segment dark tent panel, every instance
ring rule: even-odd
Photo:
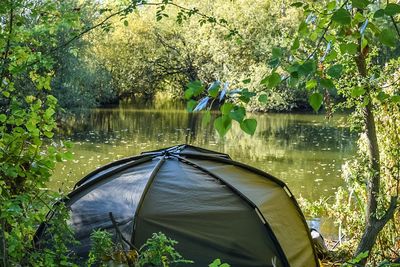
[[[189,266],[208,266],[214,259],[218,258],[234,267],[288,266],[309,267],[319,266],[304,217],[291,193],[284,183],[276,178],[255,168],[233,161],[228,155],[187,145],[181,145],[154,151],[146,152],[139,156],[123,159],[107,165],[93,172],[78,182],[75,189],[65,201],[71,212],[71,224],[81,245],[73,249],[81,256],[87,257],[90,247],[90,233],[96,229],[105,229],[115,232],[108,213],[112,212],[124,237],[139,248],[155,232],[162,232],[171,238],[178,241],[177,250],[186,258],[195,261]],[[39,238],[45,231],[44,226],[38,233]]]
[[[178,251],[182,251],[186,257],[194,261],[197,266],[206,266],[216,258],[220,258],[234,266],[265,266],[266,262],[279,255],[263,224],[261,224],[259,218],[254,209],[249,208],[248,204],[228,188],[211,177],[205,175],[199,170],[185,164],[181,164],[178,160],[171,160],[166,162],[160,170],[150,189],[147,193],[138,215],[134,242],[141,245],[154,232],[161,231],[175,240],[179,240]],[[278,266],[283,266],[281,262]]]

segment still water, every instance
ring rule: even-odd
[[[322,115],[298,114],[255,114],[251,115],[258,120],[257,130],[254,136],[250,136],[242,132],[236,122],[225,138],[221,139],[210,125],[202,125],[202,113],[195,114],[187,113],[183,108],[167,106],[142,108],[135,108],[127,106],[122,106],[117,108],[103,109],[96,109],[79,113],[64,122],[64,138],[71,140],[74,144],[73,152],[74,160],[59,164],[52,178],[51,187],[55,189],[61,188],[68,192],[78,180],[91,171],[114,160],[137,154],[141,152],[186,143],[218,151],[229,154],[233,159],[253,166],[263,170],[286,182],[295,196],[302,196],[311,200],[315,200],[322,196],[327,197],[331,196],[342,183],[340,173],[342,163],[354,155],[356,134],[352,133],[346,125],[346,115],[337,115],[329,120]]]

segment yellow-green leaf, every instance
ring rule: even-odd
[[[255,132],[257,125],[257,121],[254,119],[244,119],[240,124],[240,128],[245,132],[250,135],[253,135]]]
[[[323,98],[321,94],[316,92],[311,95],[309,99],[309,102],[311,106],[314,110],[316,113],[319,110],[322,104],[323,100]]]

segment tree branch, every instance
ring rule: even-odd
[[[389,207],[385,213],[385,215],[380,219],[379,219],[377,223],[382,227],[392,218],[395,212],[398,207],[397,203],[398,197],[399,196],[392,196],[390,202]]]
[[[326,27],[325,27],[323,32],[318,41],[315,48],[311,54],[307,57],[306,61],[313,57],[318,50],[322,42],[325,38],[325,34],[326,34],[333,21],[331,19],[330,21]]]
[[[66,47],[70,44],[84,35],[89,32],[103,25],[112,18],[122,13],[126,12],[130,9],[135,7],[137,5],[132,4],[127,7],[116,12],[111,14],[105,18],[100,22],[99,23],[87,28],[64,43],[50,50],[50,53],[52,53],[62,48]]]
[[[316,52],[318,51],[319,47],[324,39],[325,39],[325,36],[331,25],[333,21],[332,18],[331,18],[328,24],[324,29],[323,32],[318,41],[315,48],[312,53],[308,56],[306,60],[308,60],[315,55]],[[347,0],[339,7],[342,8],[347,4],[349,0]],[[335,13],[332,13],[332,17],[333,15]]]
[[[127,244],[129,245],[130,249],[135,249],[133,250],[139,251],[139,249],[137,248],[129,241],[123,236],[113,215],[112,212],[109,212],[109,216],[112,223],[116,231],[118,237]]]
[[[400,37],[400,31],[396,23],[396,21],[395,21],[393,16],[390,16],[392,22],[394,26],[399,37]]]
[[[6,73],[7,61],[8,56],[10,51],[12,34],[13,32],[13,24],[14,14],[14,10],[12,7],[10,11],[9,25],[9,29],[7,41],[5,51],[3,57],[3,62],[1,70],[0,78],[0,82],[2,82],[3,79]],[[0,85],[1,87],[1,84]]]

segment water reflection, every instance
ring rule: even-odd
[[[344,126],[346,116],[337,116],[328,121],[321,115],[289,114],[270,114],[252,115],[258,120],[258,128],[256,134],[252,137],[244,134],[236,124],[223,140],[218,137],[211,125],[204,127],[201,121],[202,114],[189,114],[185,110],[165,107],[161,109],[136,109],[120,107],[109,109],[98,109],[80,113],[64,121],[64,137],[74,142],[75,146],[73,150],[75,157],[73,161],[60,164],[55,171],[51,186],[55,188],[62,186],[69,188],[84,175],[98,167],[119,158],[137,154],[143,151],[161,148],[183,143],[189,143],[229,154],[234,159],[264,170],[285,181],[296,195],[300,194],[308,198],[313,199],[332,194],[341,183],[339,171],[344,160],[353,154],[356,136]]]

